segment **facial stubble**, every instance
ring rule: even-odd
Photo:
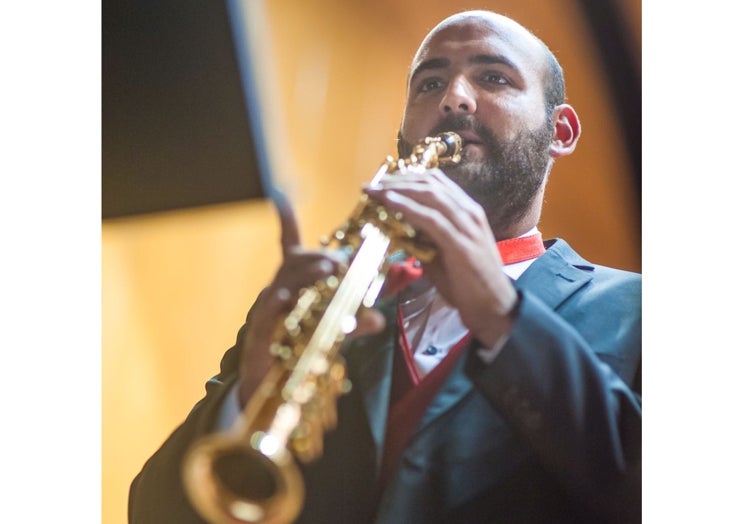
[[[511,140],[500,141],[491,130],[475,121],[472,116],[451,114],[445,118],[428,133],[430,137],[446,131],[471,131],[479,137],[485,149],[485,157],[479,160],[463,160],[455,165],[446,165],[441,169],[472,198],[483,207],[492,229],[497,236],[525,217],[532,207],[538,192],[543,190],[548,166],[552,127],[549,122],[537,130],[523,130]],[[401,131],[398,136],[398,151],[401,157],[409,155],[414,145],[404,140]]]

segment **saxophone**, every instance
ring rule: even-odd
[[[211,524],[284,524],[294,520],[303,508],[304,484],[296,461],[309,462],[321,456],[324,433],[337,425],[337,398],[350,390],[343,358],[338,351],[347,334],[355,329],[355,317],[360,308],[373,306],[385,282],[389,255],[399,250],[426,262],[432,260],[435,252],[400,215],[362,195],[351,215],[321,246],[342,249],[348,256],[348,263],[336,274],[301,290],[295,306],[277,327],[270,350],[275,360],[231,431],[209,434],[196,441],[186,454],[182,473],[187,495],[197,512]],[[409,157],[396,160],[388,155],[371,182],[376,183],[383,175],[410,170],[422,170],[460,161],[461,137],[452,131],[423,139],[414,146]]]

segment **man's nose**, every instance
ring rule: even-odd
[[[440,108],[443,113],[452,113],[450,112],[473,114],[476,109],[476,103],[474,94],[472,88],[467,80],[463,77],[457,77],[452,80],[448,86],[441,101]]]

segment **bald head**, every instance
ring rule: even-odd
[[[546,45],[527,29],[510,18],[489,11],[466,11],[448,17],[431,30],[421,44],[412,62],[407,87],[407,98],[399,135],[398,152],[406,156],[418,140],[445,131],[457,131],[463,139],[462,159],[458,165],[444,168],[445,173],[485,209],[496,238],[507,238],[528,231],[539,219],[545,185],[554,160],[573,152],[580,129],[574,108],[565,103],[563,75],[556,59]]]
[[[562,69],[555,56],[543,41],[525,27],[509,17],[487,10],[471,10],[454,14],[439,22],[427,35],[422,42],[412,61],[409,73],[409,80],[420,64],[433,39],[447,29],[457,27],[483,27],[487,30],[491,30],[519,42],[530,52],[536,53],[541,57],[543,88],[545,96],[546,110],[550,111],[565,101],[565,83]]]

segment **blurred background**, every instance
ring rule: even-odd
[[[129,484],[145,462],[202,396],[204,382],[217,372],[221,355],[231,346],[257,293],[270,280],[280,260],[278,220],[267,191],[275,185],[287,195],[297,212],[305,245],[315,245],[350,213],[361,190],[387,155],[396,153],[395,140],[404,101],[406,73],[413,53],[429,29],[442,18],[461,10],[483,7],[511,16],[544,39],[566,70],[568,100],[580,115],[583,131],[575,154],[557,161],[550,179],[540,228],[545,238],[562,236],[590,261],[640,272],[641,266],[641,0],[596,0],[406,1],[296,0],[207,2],[166,0],[137,1],[104,0],[102,4],[102,216],[101,245],[102,305],[102,523],[125,524]]]

